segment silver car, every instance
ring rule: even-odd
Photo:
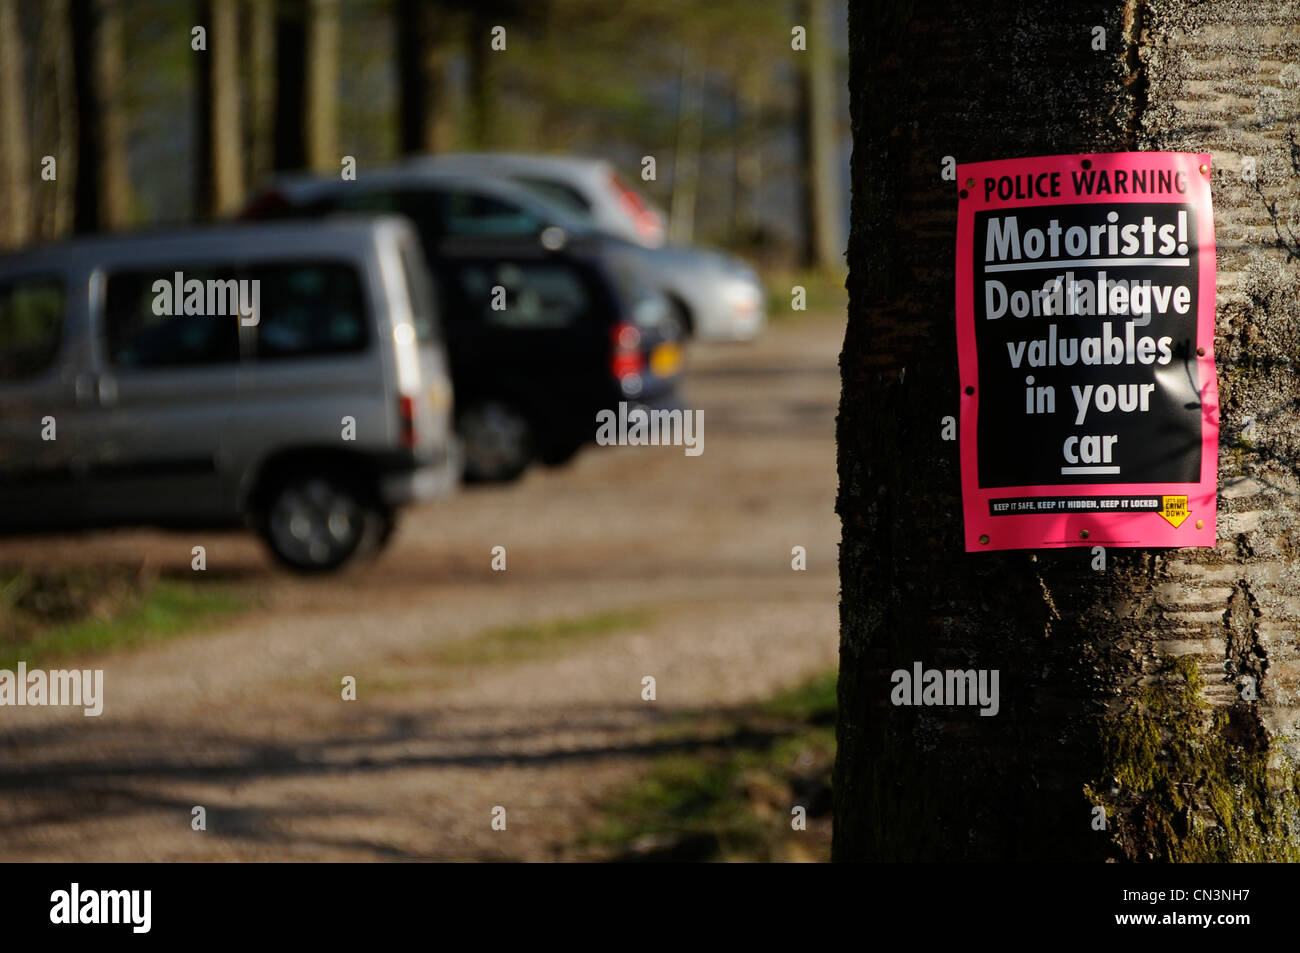
[[[330,570],[385,543],[400,505],[447,491],[456,483],[451,384],[419,244],[405,219],[390,218],[208,228],[169,233],[97,237],[41,247],[0,258],[0,532],[138,524],[198,527],[251,523],[281,562],[300,571]]]
[[[467,161],[480,156],[458,155],[415,159],[391,166],[363,170],[355,181],[342,181],[336,176],[289,176],[278,179],[243,211],[246,218],[260,218],[338,210],[389,211],[408,215],[415,221],[429,254],[436,255],[443,239],[473,238],[488,241],[535,237],[547,248],[550,242],[577,241],[589,246],[600,243],[609,255],[633,262],[649,284],[664,293],[682,330],[701,339],[730,341],[754,339],[765,326],[765,294],[757,273],[744,261],[719,251],[692,246],[648,246],[629,239],[625,229],[607,227],[608,221],[558,199],[553,190],[537,187],[544,170],[575,162],[582,169],[591,160],[484,155],[484,170]],[[488,170],[502,171],[511,166],[506,160],[542,163],[527,176],[492,175]]]
[[[440,155],[409,160],[408,166],[462,174],[509,178],[534,189],[599,229],[648,247],[658,247],[666,242],[666,215],[643,195],[623,180],[611,162],[598,158],[486,152]]]

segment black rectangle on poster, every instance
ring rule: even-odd
[[[973,247],[975,332],[979,364],[978,480],[982,488],[1048,485],[1168,483],[1197,483],[1201,467],[1201,387],[1196,360],[1198,302],[1197,219],[1191,204],[1120,202],[1026,207],[976,212]]]

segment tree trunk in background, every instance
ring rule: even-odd
[[[246,0],[244,23],[247,68],[246,77],[247,100],[244,135],[247,146],[244,169],[249,183],[260,185],[274,170],[275,105],[275,0]]]
[[[680,76],[668,235],[670,241],[677,243],[691,243],[694,237],[695,204],[697,199],[703,114],[703,68],[693,51],[683,48]]]
[[[35,236],[41,239],[53,239],[66,234],[72,226],[75,185],[76,111],[75,106],[72,43],[69,33],[68,0],[48,0],[41,9],[37,46],[37,64],[32,139]],[[50,182],[40,177],[41,165],[46,155],[56,159],[56,178]]]
[[[834,777],[836,859],[1300,859],[1296,734],[1300,713],[1300,426],[1300,338],[1294,316],[1300,309],[1294,229],[1300,206],[1300,170],[1294,149],[1300,87],[1294,80],[1300,25],[1290,0],[1140,3],[935,2],[911,17],[878,0],[850,6],[851,108],[854,139],[849,321],[841,361],[843,391],[838,424],[842,581],[839,753]],[[1220,505],[1217,549],[1108,550],[1106,570],[1093,572],[1088,549],[965,554],[962,543],[958,444],[941,440],[941,417],[958,414],[954,303],[956,183],[940,179],[941,161],[1128,150],[1210,151],[1219,265],[1216,344],[1221,396]],[[1002,710],[992,718],[968,708],[892,707],[890,672],[919,662],[934,667],[999,669]],[[1257,158],[1258,189],[1240,179],[1243,154]],[[1255,700],[1242,698],[1240,674],[1259,677]],[[1093,27],[1106,28],[1107,50],[1091,49]],[[1094,807],[1104,807],[1109,827],[1093,830]],[[1264,201],[1278,203],[1278,231]]]
[[[275,123],[274,168],[278,171],[308,169],[319,172],[336,173],[341,169],[338,148],[338,89],[339,25],[337,0],[279,0],[276,11],[275,38]]]
[[[397,56],[399,149],[404,154],[435,154],[449,151],[454,147],[455,124],[450,92],[449,69],[454,53],[454,31],[449,28],[447,9],[426,0],[397,0],[394,22]],[[485,30],[484,47],[487,42]]]
[[[195,207],[200,217],[221,217],[235,210],[244,197],[242,133],[240,112],[239,51],[239,8],[228,0],[206,0],[201,6],[200,21],[207,26],[207,50],[198,53],[197,85],[197,166]]]
[[[274,141],[273,162],[275,171],[303,170],[307,163],[307,150],[305,134],[306,99],[306,0],[277,0],[275,16],[275,46]]]
[[[735,68],[734,104],[736,112],[736,125],[733,162],[734,192],[732,215],[732,234],[734,239],[746,244],[754,242],[759,238],[761,226],[762,152],[762,133],[763,87],[767,72],[761,67],[748,64],[738,64]]]
[[[28,135],[25,61],[16,0],[0,0],[0,248],[15,247],[28,241],[32,231],[31,196],[38,170],[32,160]]]
[[[120,17],[116,0],[72,0],[69,4],[77,110],[77,149],[74,229],[79,232],[122,228],[127,224],[130,195],[126,153],[125,126],[121,95],[122,77],[122,43]]]
[[[338,146],[339,51],[340,41],[338,0],[309,0],[309,14],[307,23],[306,112],[304,117],[308,167],[313,171],[327,173],[340,171],[340,158]]]
[[[802,174],[802,203],[804,211],[804,264],[831,274],[839,273],[843,266],[844,242],[842,231],[843,202],[839,172],[839,138],[836,126],[839,98],[835,75],[834,25],[830,0],[804,0],[805,25],[807,29],[807,51],[798,54],[803,67],[800,77],[800,158]]]
[[[469,137],[473,148],[483,150],[494,148],[499,139],[495,126],[497,119],[498,74],[495,67],[494,54],[490,47],[490,30],[495,25],[493,8],[478,4],[469,16],[467,54],[468,64]]]

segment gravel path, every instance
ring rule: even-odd
[[[217,629],[76,664],[105,669],[105,712],[98,720],[64,709],[0,708],[0,860],[544,860],[582,857],[572,838],[596,821],[600,797],[643,774],[654,757],[695,743],[679,729],[684,714],[710,720],[835,665],[837,646],[834,421],[842,324],[829,318],[776,327],[752,346],[695,346],[688,373],[687,404],[704,410],[704,454],[687,458],[680,448],[592,448],[567,468],[533,471],[517,485],[466,492],[408,513],[390,549],[376,563],[342,577],[305,581],[274,570],[256,542],[243,535],[128,531],[0,542],[0,565],[139,564],[144,559],[164,573],[189,574],[190,546],[206,545],[209,578],[232,580],[255,595],[259,608]],[[434,654],[441,643],[474,638],[490,628],[634,609],[633,624],[568,643],[546,643],[545,653],[528,661],[442,665]],[[506,546],[508,570],[492,573],[490,550]],[[791,571],[791,547],[807,549],[808,571]],[[344,675],[357,678],[357,701],[339,699]],[[191,831],[192,806],[206,807],[207,831]],[[645,675],[656,678],[656,701],[640,698]],[[492,810],[506,809],[506,830],[492,830]]]

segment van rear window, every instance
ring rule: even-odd
[[[360,278],[352,266],[340,263],[305,263],[254,266],[248,269],[248,276],[260,282],[259,322],[255,328],[256,352],[259,359],[267,360],[349,353],[365,350],[369,342],[369,320]]]
[[[587,321],[593,306],[592,296],[587,283],[577,268],[564,262],[522,262],[499,261],[478,263],[466,262],[456,263],[453,268],[468,309],[468,318],[491,325],[532,329],[565,329],[579,327]]]
[[[62,283],[53,279],[32,279],[0,284],[0,380],[17,380],[36,376],[49,368],[57,355],[62,340],[66,295]]]

